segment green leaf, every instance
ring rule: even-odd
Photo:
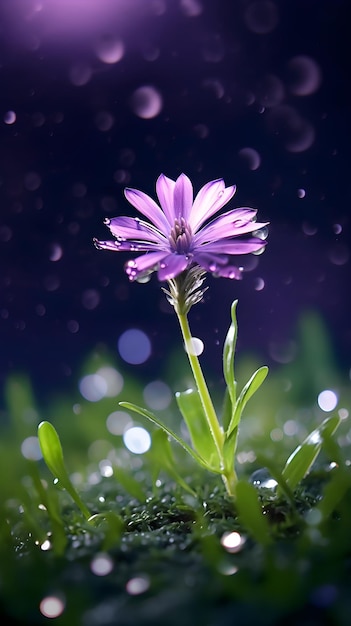
[[[121,486],[134,498],[141,502],[145,502],[146,497],[144,492],[139,482],[132,477],[129,473],[122,468],[118,466],[114,466],[113,472]]]
[[[239,429],[236,426],[231,432],[225,439],[223,449],[223,453],[225,466],[227,470],[228,470],[234,466],[236,446],[237,446],[237,442]]]
[[[341,420],[338,416],[333,416],[328,418],[316,429],[309,434],[302,444],[298,446],[288,459],[282,473],[282,475],[290,489],[294,489],[300,482],[308,472],[316,459],[321,449],[324,437],[328,438],[335,432],[339,425]]]
[[[204,468],[211,471],[215,473],[221,473],[216,469],[212,467],[180,437],[176,433],[166,426],[157,418],[149,411],[132,403],[126,402],[120,402],[119,405],[123,407],[133,411],[145,417],[150,421],[160,428],[176,441],[180,445],[181,445],[192,458]]]
[[[46,421],[42,421],[38,427],[38,437],[41,450],[45,463],[53,475],[59,482],[62,487],[66,489],[85,517],[89,519],[91,514],[80,498],[71,481],[65,467],[63,453],[61,443],[57,432],[52,424]]]
[[[104,531],[104,539],[101,548],[103,551],[107,551],[119,545],[121,537],[124,527],[124,523],[121,517],[117,514],[111,511],[109,512],[99,513],[91,516],[88,520],[89,523],[98,528],[101,526]]]
[[[231,306],[231,323],[224,343],[223,354],[223,368],[224,376],[228,391],[232,407],[234,407],[236,402],[236,384],[234,372],[234,361],[238,327],[237,326],[236,311],[238,300],[235,300]],[[228,425],[223,422],[223,426],[226,431]]]
[[[161,469],[165,470],[179,485],[194,496],[196,496],[195,492],[190,488],[177,471],[175,461],[172,452],[168,435],[165,431],[158,429],[152,435],[152,446],[148,456],[152,459],[153,465],[156,471],[154,477],[156,479]]]
[[[257,491],[253,485],[244,481],[238,481],[236,488],[236,505],[240,520],[247,531],[256,541],[264,545],[268,545],[271,541],[268,522],[263,513],[258,496]]]
[[[264,381],[269,371],[267,366],[263,366],[256,371],[251,377],[247,383],[242,390],[238,399],[235,406],[231,420],[229,426],[227,430],[227,434],[230,435],[233,429],[239,425],[243,411],[247,403],[252,396],[257,391]]]
[[[176,397],[177,403],[189,431],[193,447],[200,456],[207,461],[210,466],[215,467],[219,470],[220,466],[220,462],[215,442],[206,419],[200,397],[198,391],[190,389],[184,392],[177,392]]]

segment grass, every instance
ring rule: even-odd
[[[153,446],[142,456],[127,451],[121,435],[113,435],[106,427],[106,417],[118,409],[120,399],[143,403],[143,384],[125,371],[109,354],[96,352],[84,364],[80,376],[96,372],[103,366],[115,367],[124,376],[124,385],[118,397],[104,397],[98,402],[89,402],[74,392],[54,399],[38,410],[28,377],[19,374],[8,379],[5,387],[0,452],[2,458],[0,520],[0,593],[3,615],[14,624],[43,624],[50,618],[63,626],[137,625],[141,626],[171,624],[221,626],[255,624],[349,626],[351,611],[350,583],[351,579],[351,495],[349,405],[349,382],[333,365],[328,339],[317,319],[304,318],[299,339],[300,352],[295,361],[273,371],[243,416],[238,449],[239,479],[236,502],[226,494],[219,478],[196,466],[180,447],[172,444],[141,418],[136,424],[150,430]],[[55,485],[49,468],[58,476],[61,468],[44,464],[37,444],[37,425],[47,419],[59,432],[61,443],[53,462],[64,465],[66,475]],[[339,403],[323,427],[325,416],[315,399],[322,389],[334,389]],[[165,409],[163,418],[173,429],[180,429],[180,419],[175,402]],[[254,358],[246,356],[239,366],[243,380],[255,367]],[[178,388],[185,388],[186,373],[177,368]],[[73,499],[69,483],[79,498]],[[55,435],[48,448],[55,448]]]

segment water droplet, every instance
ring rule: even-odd
[[[202,354],[204,350],[204,344],[201,339],[200,339],[196,337],[193,337],[186,343],[185,350],[188,354],[198,356]]]
[[[273,490],[278,484],[276,480],[272,478],[269,472],[266,468],[262,468],[255,471],[250,477],[250,481],[254,486]]]

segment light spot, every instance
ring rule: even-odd
[[[95,289],[87,289],[82,293],[81,302],[82,300],[82,305],[85,309],[90,310],[94,310],[99,305],[100,301],[100,296],[99,292]]]
[[[246,540],[240,533],[235,531],[233,532],[228,532],[224,533],[221,539],[221,543],[224,548],[230,553],[236,553],[240,551],[244,544]]]
[[[149,588],[150,584],[149,578],[146,576],[140,576],[130,579],[126,584],[126,591],[131,595],[139,595],[145,592]]]
[[[329,251],[328,254],[329,260],[335,265],[340,266],[344,265],[348,262],[350,257],[350,253],[348,248],[345,244],[337,242]]]
[[[263,290],[265,286],[265,282],[264,279],[260,278],[256,278],[254,284],[254,289],[257,291],[261,291]]]
[[[87,400],[91,402],[97,402],[101,400],[106,395],[107,389],[107,383],[103,376],[96,374],[91,374],[83,377],[79,382],[79,389],[82,396]]]
[[[310,95],[316,91],[317,91],[321,83],[322,77],[321,71],[319,66],[314,59],[304,55],[300,55],[291,59],[287,65],[288,73],[288,82],[291,93],[298,96],[305,96]]]
[[[287,420],[284,425],[283,428],[285,434],[289,436],[293,436],[296,435],[299,431],[299,425],[297,421],[293,420]]]
[[[151,356],[151,344],[147,335],[141,330],[132,328],[124,332],[120,337],[118,341],[118,348],[120,356],[129,364],[140,364],[145,362]]]
[[[196,356],[198,356],[202,354],[204,350],[204,344],[201,339],[200,339],[196,337],[192,337],[186,344],[185,346],[185,350],[188,354]]]
[[[100,111],[96,114],[95,119],[95,123],[99,131],[104,132],[110,131],[112,128],[115,122],[115,118],[114,117],[110,112],[106,111]]]
[[[281,80],[276,76],[272,74],[266,74],[260,81],[257,86],[257,100],[264,108],[268,108],[275,107],[283,101],[285,95],[285,91],[284,86]]]
[[[342,232],[342,226],[339,224],[337,223],[333,225],[333,229],[334,233],[338,235],[339,234]]]
[[[106,424],[107,430],[112,434],[118,436],[123,434],[127,428],[130,428],[133,424],[131,416],[127,413],[123,411],[114,411],[107,417]]]
[[[40,175],[36,172],[32,171],[26,174],[24,178],[24,184],[25,188],[29,191],[36,191],[41,185],[41,179]]]
[[[14,124],[16,121],[16,113],[12,110],[8,110],[4,115],[3,119],[5,124],[10,125]]]
[[[151,438],[149,433],[144,428],[140,427],[133,427],[126,430],[123,435],[123,440],[126,447],[129,451],[135,454],[143,454],[147,452],[150,448],[151,444]]]
[[[182,12],[187,16],[190,17],[196,17],[200,15],[203,11],[203,7],[200,1],[198,0],[180,0],[180,4]]]
[[[105,397],[114,397],[118,395],[121,391],[124,384],[124,380],[122,376],[114,367],[108,366],[103,366],[97,370],[96,374],[100,376],[105,380],[106,384],[106,388]]]
[[[42,459],[42,455],[38,439],[36,436],[30,436],[23,440],[21,447],[21,452],[24,458],[34,461],[38,461],[38,460]]]
[[[63,254],[63,250],[60,244],[54,243],[53,242],[50,246],[50,250],[49,257],[50,261],[55,262],[56,262],[61,259]]]
[[[248,168],[248,169],[253,171],[257,170],[260,166],[261,162],[261,158],[258,152],[254,148],[246,147],[239,150],[239,156]]]
[[[248,6],[244,14],[244,20],[248,29],[257,34],[267,34],[273,31],[276,27],[279,21],[278,11],[276,5],[270,0],[254,1]]]
[[[93,573],[98,576],[105,576],[109,574],[113,570],[114,564],[113,559],[109,555],[104,553],[100,553],[95,556],[92,560],[90,564],[90,568]]]
[[[125,48],[123,42],[119,39],[114,36],[105,36],[98,41],[96,45],[95,50],[97,56],[103,63],[110,64],[114,64],[120,61],[123,57],[125,52]]]
[[[301,188],[297,190],[298,199],[299,198],[301,199],[305,198],[306,194],[306,193],[305,189]]]
[[[157,380],[148,384],[145,388],[143,392],[143,396],[146,403],[150,408],[157,410],[162,410],[167,408],[170,404],[172,400],[172,394],[169,386],[162,381]]]
[[[63,601],[60,597],[54,596],[47,596],[41,600],[39,607],[42,615],[48,618],[55,618],[62,614],[64,610],[65,606]]]
[[[41,545],[40,547],[42,551],[47,551],[51,549],[52,545],[50,541],[51,540],[46,539]]]
[[[318,404],[321,410],[328,412],[334,410],[336,407],[338,402],[338,398],[337,394],[333,391],[328,389],[323,391],[318,395]]]
[[[83,86],[87,84],[90,80],[92,76],[92,69],[88,64],[84,63],[77,63],[72,65],[69,71],[69,78],[71,83],[75,86]]]
[[[150,85],[146,85],[138,88],[133,93],[130,101],[133,112],[139,117],[143,119],[150,119],[156,117],[161,111],[163,107],[163,99],[161,93],[154,87]]]
[[[67,330],[73,334],[77,333],[79,330],[80,326],[77,320],[69,320],[67,323]]]

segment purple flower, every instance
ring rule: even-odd
[[[149,222],[138,218],[118,217],[104,220],[115,239],[111,241],[94,241],[97,248],[116,251],[139,252],[146,253],[127,262],[125,268],[130,280],[141,279],[150,272],[157,271],[159,281],[169,281],[193,266],[198,266],[215,275],[230,278],[241,278],[241,270],[230,262],[234,255],[241,255],[261,251],[266,243],[256,233],[267,224],[255,222],[256,210],[246,207],[231,210],[209,221],[233,196],[236,190],[235,186],[226,187],[222,179],[212,181],[203,186],[194,199],[192,183],[186,175],[182,173],[175,182],[161,173],[156,183],[156,190],[160,206],[150,197],[141,191],[129,188],[125,189],[126,198]]]

